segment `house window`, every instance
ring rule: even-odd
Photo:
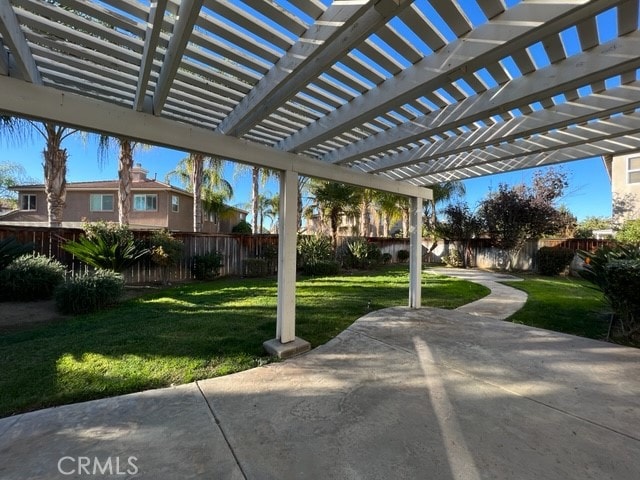
[[[114,195],[110,194],[90,194],[90,211],[95,212],[110,211],[114,211]]]
[[[34,211],[36,210],[36,195],[34,194],[23,194],[21,198],[21,210]]]
[[[628,183],[640,183],[640,157],[633,157],[628,159]]]
[[[178,195],[172,195],[171,200],[171,211],[175,213],[178,213],[179,211],[179,199]]]
[[[218,222],[218,216],[216,212],[208,212],[206,215],[207,221],[212,222],[210,223],[217,224]]]
[[[134,211],[157,211],[157,194],[135,194],[133,200],[133,207]]]

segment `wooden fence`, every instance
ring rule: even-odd
[[[168,271],[168,281],[183,281],[192,279],[191,265],[194,256],[214,251],[222,253],[223,257],[222,275],[245,275],[245,260],[264,256],[266,252],[278,247],[278,235],[261,235],[174,233],[175,237],[184,243],[183,255],[179,263]],[[490,246],[488,240],[478,239],[471,243],[472,265],[482,268],[501,269],[508,266],[517,270],[535,270],[536,251],[543,246],[559,246],[579,250],[593,250],[612,243],[606,240],[558,239],[529,240],[517,255],[508,256],[503,252]],[[33,242],[36,252],[56,258],[68,267],[71,274],[86,271],[86,267],[61,247],[68,240],[77,240],[84,232],[80,229],[52,229],[45,227],[30,227],[0,226],[0,239],[13,236],[22,243]],[[127,282],[135,284],[158,282],[162,280],[162,270],[147,258],[126,271],[124,275]],[[384,238],[372,237],[367,240],[376,244],[382,252],[391,254],[393,261],[397,260],[398,250],[409,250],[409,238]],[[445,241],[438,239],[436,247],[432,249],[434,242],[426,239],[422,242],[426,261],[439,262],[453,245]],[[142,240],[150,235],[150,231],[135,231],[133,235]],[[339,237],[338,248],[342,247],[353,238]]]

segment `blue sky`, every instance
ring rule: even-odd
[[[579,220],[589,216],[611,216],[611,186],[602,161],[599,157],[592,159],[565,163],[560,167],[568,173],[570,185],[562,201]],[[69,154],[67,179],[71,182],[117,178],[117,150],[113,148],[102,166],[99,164],[95,137],[89,137],[83,140],[77,136],[68,138],[64,144]],[[11,162],[23,165],[28,175],[40,183],[43,182],[42,160],[43,140],[35,134],[31,141],[23,145],[13,145],[6,142],[0,143],[0,163]],[[497,190],[499,183],[506,183],[510,185],[520,183],[529,183],[535,170],[530,169],[468,180],[464,181],[467,191],[465,199],[472,208],[492,190]],[[151,179],[156,175],[158,180],[164,181],[165,175],[174,168],[179,160],[185,156],[185,152],[156,147],[149,150],[138,150],[135,155],[135,161],[141,163],[149,172]],[[229,204],[249,210],[251,193],[251,180],[250,173],[234,174],[233,166],[226,167],[225,176],[234,186],[234,196]],[[277,181],[270,180],[264,188],[263,193],[274,194],[278,191]]]

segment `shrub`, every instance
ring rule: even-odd
[[[223,263],[223,255],[219,252],[213,251],[215,252],[210,252],[204,255],[197,255],[192,258],[192,274],[199,280],[210,280],[218,276]]]
[[[620,230],[616,233],[615,238],[620,242],[628,244],[640,244],[640,219],[634,219],[625,221]]]
[[[381,260],[383,264],[388,264],[392,261],[393,257],[391,253],[386,252],[381,255]]]
[[[65,268],[60,262],[45,256],[37,255],[24,255],[13,260],[4,270],[0,271],[0,299],[6,301],[12,300],[25,301],[51,298],[55,287],[64,280]]]
[[[34,243],[22,244],[16,240],[13,236],[0,240],[0,270],[4,269],[8,265],[15,259],[25,254],[30,254],[34,248]]]
[[[245,277],[257,277],[266,276],[271,272],[269,263],[266,259],[260,258],[252,258],[244,260],[243,265],[243,273]]]
[[[640,291],[640,247],[619,246],[614,248],[608,247],[601,248],[594,253],[581,251],[577,253],[585,262],[583,270],[580,272],[581,276],[597,286],[603,293],[619,320],[623,336],[636,341],[640,335],[640,299],[637,292]]]
[[[340,271],[340,266],[339,262],[331,260],[322,260],[315,263],[305,264],[302,268],[302,273],[306,275],[313,276],[328,276],[337,275]]]
[[[463,267],[464,265],[462,258],[458,249],[453,246],[449,250],[448,254],[442,257],[442,262],[446,264],[447,266],[452,267]]]
[[[541,247],[537,253],[537,263],[538,271],[541,275],[552,276],[558,275],[566,269],[570,264],[575,254],[572,249],[557,247]]]
[[[173,237],[173,236],[168,230],[164,229],[152,233],[149,240],[152,261],[158,265],[164,267],[169,267],[177,264],[182,256],[184,246],[183,242]]]
[[[374,244],[369,242],[363,238],[359,238],[347,243],[346,255],[345,262],[348,266],[356,268],[367,268],[379,262],[382,254],[379,248]]]
[[[133,234],[126,225],[122,225],[112,222],[99,221],[92,223],[85,223],[83,227],[85,235],[76,241],[67,241],[62,248],[83,262],[97,269],[107,269],[119,272],[129,268],[150,251],[134,240]]]
[[[232,228],[232,233],[245,234],[250,234],[252,233],[252,229],[250,224],[244,220],[241,220],[239,223]]]
[[[304,266],[310,264],[314,264],[323,261],[331,260],[333,256],[333,251],[330,237],[315,235],[311,236],[299,236],[297,243],[298,261],[299,265]]]
[[[79,314],[97,311],[117,302],[123,293],[124,283],[122,275],[110,270],[98,270],[92,273],[75,276],[61,284],[55,289],[54,297],[57,309],[64,314]]]
[[[400,249],[402,250],[398,250],[397,254],[397,258],[399,262],[405,262],[410,258],[410,254],[408,250]]]

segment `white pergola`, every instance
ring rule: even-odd
[[[420,307],[421,212],[423,199],[430,199],[430,184],[597,156],[608,156],[640,149],[640,80],[639,0],[370,0],[47,0],[0,0],[0,112],[45,120],[180,149],[210,154],[282,171],[276,346],[298,347],[295,332],[295,250],[297,175],[305,175],[394,192],[412,198],[410,307]]]

